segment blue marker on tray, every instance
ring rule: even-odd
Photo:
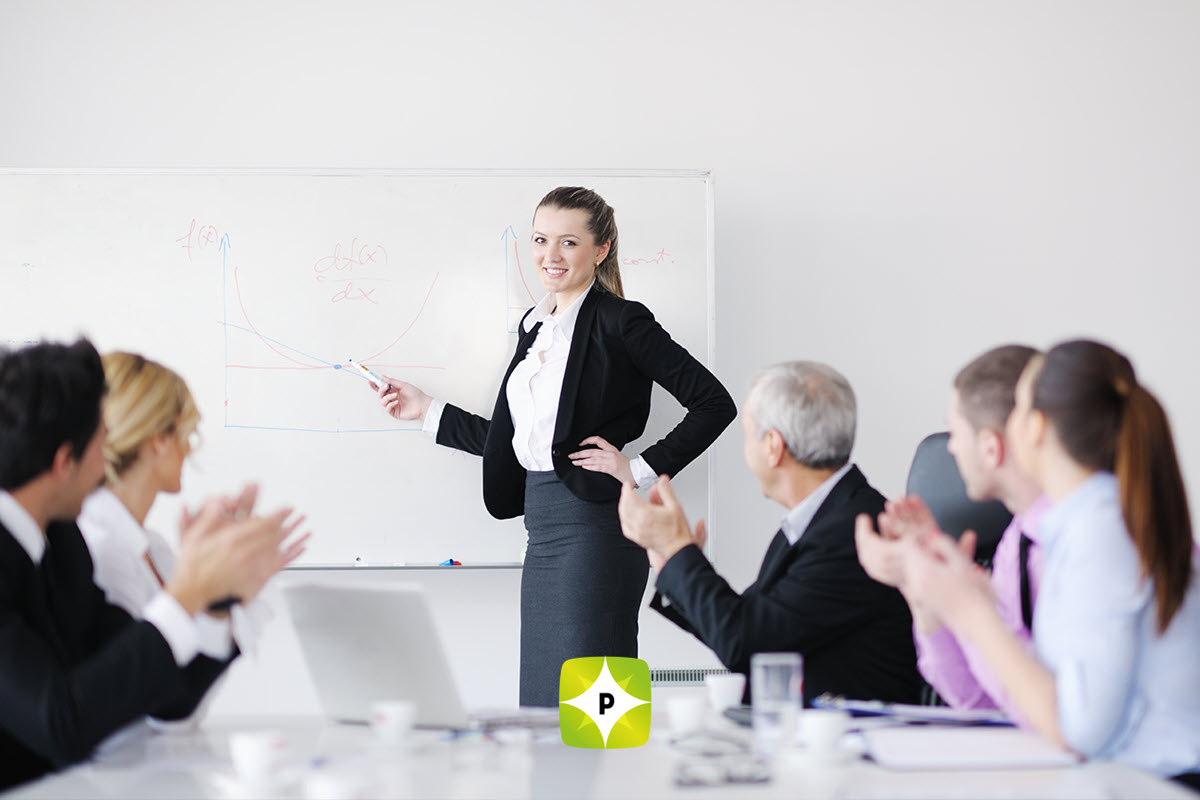
[[[439,563],[438,566],[461,566],[461,562],[458,561],[451,558]]]

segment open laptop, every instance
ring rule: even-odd
[[[558,709],[525,709],[467,714],[421,587],[414,585],[395,584],[348,587],[309,583],[284,587],[284,593],[304,657],[314,681],[319,699],[327,716],[338,721],[363,723],[369,720],[371,703],[382,700],[410,700],[415,704],[418,726],[440,728],[552,727],[558,724]]]

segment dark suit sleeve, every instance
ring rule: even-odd
[[[641,372],[663,387],[687,409],[684,419],[660,441],[645,450],[641,455],[658,474],[675,475],[708,448],[736,416],[736,407],[728,392],[710,371],[672,338],[656,321],[648,309],[640,303],[630,302],[623,307],[620,322],[621,335],[631,359]]]
[[[151,622],[126,620],[125,626],[100,649],[75,666],[64,670],[42,639],[6,602],[0,614],[0,726],[30,749],[60,767],[85,758],[100,741],[124,725],[174,701],[187,691],[182,671],[175,664],[169,645]]]
[[[482,455],[490,423],[487,419],[465,411],[457,406],[447,403],[444,407],[438,428],[436,443],[477,455]]]
[[[161,720],[182,720],[192,715],[200,704],[208,690],[239,654],[240,650],[235,646],[229,659],[219,660],[200,654],[183,669],[183,688],[166,703],[153,709],[149,715]]]
[[[656,591],[650,602],[650,607],[657,611],[685,631],[697,635],[696,631],[687,619],[681,615],[675,606],[660,591]]]
[[[795,560],[763,591],[756,584],[739,596],[717,572],[694,544],[681,550],[664,565],[657,582],[658,591],[670,598],[676,612],[690,622],[696,636],[708,645],[727,668],[737,671],[748,671],[751,654],[764,651],[805,651],[823,646],[831,638],[837,637],[871,608],[863,602],[863,592],[869,592],[868,580],[854,557],[854,548],[819,549],[808,556],[800,569]],[[862,592],[856,586],[863,581]]]
[[[182,680],[171,695],[148,711],[150,715],[162,720],[180,720],[190,716],[199,705],[210,687],[240,653],[235,643],[229,658],[220,661],[200,653],[182,669]],[[86,575],[95,573],[93,567],[80,575],[76,583],[78,590],[86,594],[86,607],[96,609],[94,624],[90,626],[91,645],[94,650],[100,650],[111,640],[121,635],[125,628],[133,622],[132,617],[122,608],[109,602],[103,590],[91,580],[85,580]],[[80,559],[86,557],[88,565],[93,563],[90,554],[81,536],[65,542],[56,538],[59,547],[80,543]]]

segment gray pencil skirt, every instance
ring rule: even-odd
[[[602,656],[637,657],[638,615],[648,576],[648,562],[644,550],[621,535],[616,502],[589,502],[576,497],[552,471],[527,473],[525,500],[525,525],[529,536],[521,582],[520,705],[557,706],[561,664],[569,658]]]

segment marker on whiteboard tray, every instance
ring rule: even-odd
[[[370,383],[378,389],[387,388],[392,388],[386,380],[360,363],[351,359],[347,359],[348,363],[359,370]]]
[[[461,566],[461,562],[451,558],[439,563],[438,566]]]

